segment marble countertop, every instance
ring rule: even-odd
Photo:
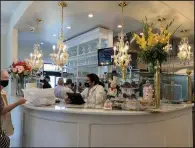
[[[95,109],[87,109],[83,107],[85,106],[73,105],[67,105],[63,103],[59,104],[57,104],[49,106],[37,107],[27,104],[22,105],[25,107],[25,108],[42,111],[55,112],[71,113],[76,114],[84,114],[101,115],[148,115],[154,113],[164,113],[176,111],[188,108],[190,108],[194,105],[190,104],[163,104],[160,109],[153,109],[146,111],[131,111],[113,110]]]

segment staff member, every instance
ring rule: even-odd
[[[90,74],[88,74],[85,79],[85,87],[87,87],[81,94],[81,95],[87,103],[92,104],[99,105],[103,105],[104,102],[106,98],[106,94],[104,90],[104,87],[98,84],[101,82],[99,82],[99,78],[96,74],[92,73]]]
[[[50,79],[50,78],[47,74],[42,82],[43,82],[43,89],[50,88],[52,88],[50,84],[49,85]]]

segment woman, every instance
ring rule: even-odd
[[[7,71],[1,71],[0,89],[1,93],[0,98],[0,118],[1,116],[0,122],[1,120],[0,129],[0,145],[2,148],[6,148],[9,147],[10,143],[9,137],[8,136],[12,135],[14,131],[13,130],[13,126],[11,120],[11,116],[10,111],[19,105],[23,104],[27,101],[25,99],[21,99],[12,104],[8,104],[6,93],[3,90],[3,88],[7,87],[9,83],[9,77]]]
[[[106,94],[104,90],[103,86],[99,85],[100,81],[99,83],[99,78],[96,74],[92,73],[90,74],[88,74],[85,79],[85,87],[87,87],[81,94],[85,101],[86,102],[89,104],[98,105],[102,106],[106,98]]]

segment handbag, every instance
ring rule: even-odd
[[[3,148],[9,148],[10,144],[10,140],[8,136],[6,135],[6,131],[2,129],[2,126],[0,126],[0,147]]]

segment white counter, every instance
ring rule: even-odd
[[[169,105],[163,106],[161,110],[158,110],[158,113],[153,113],[145,111],[115,111],[117,110],[107,111],[100,109],[65,108],[67,107],[63,104],[44,107],[34,107],[26,104],[23,109],[24,116],[23,123],[23,146],[32,147],[103,147],[141,147],[145,146],[152,147],[162,147],[164,146],[169,147],[173,146],[178,147],[178,146],[185,147],[192,147],[193,142],[192,131],[192,105]]]

